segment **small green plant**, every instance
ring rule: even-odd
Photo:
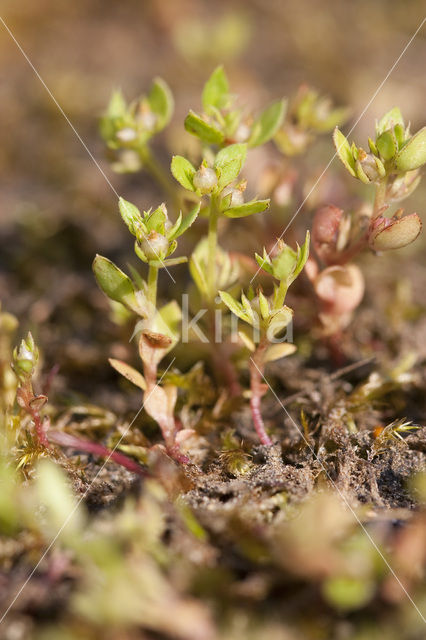
[[[313,143],[317,136],[331,131],[337,126],[345,122],[350,114],[350,109],[343,107],[333,107],[330,98],[321,95],[315,90],[304,84],[289,103],[285,118],[282,125],[274,136],[274,140],[281,152],[286,156],[292,157],[306,152],[309,146]]]
[[[69,447],[112,460],[139,475],[144,473],[140,465],[121,453],[111,450],[99,443],[86,440],[65,431],[52,429],[50,417],[44,410],[48,400],[47,394],[55,367],[52,371],[40,393],[35,390],[40,357],[39,350],[30,331],[26,338],[21,341],[19,347],[15,347],[11,356],[11,365],[15,378],[14,397],[9,399],[2,409],[1,414],[2,440],[0,454],[15,461],[18,469],[33,468],[39,458],[50,457],[63,463],[68,470],[72,471],[71,467],[54,445]],[[8,318],[9,327],[12,321]]]
[[[185,460],[180,453],[177,437],[177,429],[174,417],[174,409],[177,397],[177,387],[173,385],[160,386],[157,379],[158,365],[178,341],[178,333],[177,326],[181,318],[181,311],[177,302],[173,301],[157,309],[157,286],[159,270],[187,261],[186,257],[168,258],[177,249],[177,240],[193,223],[199,213],[199,204],[185,217],[180,213],[174,225],[170,222],[165,204],[141,214],[137,207],[121,198],[119,204],[120,213],[131,234],[135,236],[135,252],[138,258],[148,265],[148,273],[145,281],[135,269],[133,273],[133,280],[105,257],[99,255],[94,259],[93,268],[99,286],[110,299],[121,304],[141,318],[138,328],[139,338],[139,354],[143,364],[144,375],[122,361],[110,359],[111,366],[145,392],[144,407],[147,413],[159,424],[168,453],[179,460]]]
[[[167,452],[177,460],[187,461],[178,444],[184,435],[179,433],[175,416],[177,388],[166,375],[164,384],[158,384],[158,366],[178,341],[181,310],[176,298],[162,307],[157,300],[158,271],[186,261],[185,257],[173,258],[178,239],[199,216],[208,219],[207,235],[199,240],[189,258],[189,269],[197,291],[197,295],[190,294],[190,307],[205,318],[216,363],[226,370],[229,390],[240,392],[229,353],[236,348],[230,315],[224,326],[229,330],[216,339],[223,312],[228,311],[251,327],[252,336],[247,329],[238,331],[239,341],[249,353],[250,399],[253,422],[260,440],[265,445],[272,444],[261,417],[260,402],[266,390],[263,380],[266,363],[294,352],[295,346],[282,339],[294,313],[285,304],[287,290],[305,266],[318,300],[322,335],[337,336],[348,324],[364,293],[364,280],[361,270],[351,261],[367,247],[376,252],[406,246],[420,234],[421,224],[417,213],[405,216],[400,208],[390,219],[383,214],[390,205],[410,195],[420,181],[419,168],[426,162],[424,129],[411,137],[398,109],[393,109],[376,124],[376,140],[369,140],[370,153],[349,143],[337,127],[349,116],[347,108],[334,108],[329,100],[308,87],[302,87],[292,101],[277,100],[255,117],[239,107],[223,68],[217,67],[202,89],[202,112],[190,110],[184,122],[185,129],[199,140],[199,161],[174,154],[171,163],[171,174],[188,195],[180,200],[183,209],[192,208],[171,222],[165,205],[142,213],[132,204],[120,198],[119,206],[122,217],[135,240],[135,254],[149,267],[146,279],[133,269],[131,278],[106,258],[97,256],[93,265],[97,281],[109,298],[140,317],[139,351],[143,364],[143,375],[125,363],[111,359],[112,366],[144,392],[146,411],[160,426]],[[284,156],[292,156],[304,152],[317,135],[333,130],[337,153],[351,175],[375,187],[376,194],[373,208],[365,204],[350,215],[331,205],[319,208],[315,216],[312,231],[313,244],[318,260],[309,257],[309,232],[303,245],[294,250],[280,240],[273,249],[256,256],[257,265],[276,282],[271,293],[266,296],[260,288],[241,293],[245,284],[241,258],[219,246],[222,223],[229,229],[232,220],[267,211],[271,199],[253,196],[243,172],[249,150],[273,140]],[[172,100],[163,82],[157,81],[148,97],[128,107],[116,93],[103,124],[103,135],[112,149],[132,149],[144,161],[150,138],[170,120]],[[142,114],[155,114],[148,131]],[[251,259],[245,258],[245,268]]]
[[[281,339],[282,333],[292,321],[293,310],[284,304],[288,289],[301,272],[305,265],[309,255],[309,232],[307,232],[305,243],[295,250],[279,241],[276,254],[271,258],[264,249],[263,256],[256,255],[256,259],[260,267],[280,283],[274,285],[273,293],[269,296],[265,296],[260,288],[256,294],[250,289],[247,296],[242,293],[240,302],[224,291],[219,292],[222,300],[233,313],[253,328],[252,336],[242,330],[239,335],[251,354],[249,367],[251,392],[250,403],[253,422],[261,443],[265,445],[271,445],[272,441],[266,432],[260,410],[261,399],[268,389],[264,381],[264,370],[267,363],[281,358],[293,353],[296,349],[295,345]]]
[[[352,213],[345,213],[342,209],[329,205],[320,208],[315,215],[312,232],[313,245],[318,258],[326,267],[321,270],[317,262],[311,260],[308,266],[308,274],[313,283],[320,309],[319,315],[324,335],[336,335],[349,324],[353,312],[362,300],[364,289],[364,278],[360,269],[351,261],[364,249],[369,248],[376,253],[401,248],[413,242],[421,232],[422,223],[416,212],[405,216],[403,208],[398,208],[389,218],[385,215],[390,206],[410,196],[420,182],[419,170],[426,162],[426,127],[412,136],[404,123],[400,110],[394,107],[377,122],[375,140],[369,139],[369,152],[349,142],[337,127],[333,137],[338,156],[349,173],[362,182],[375,188],[374,205],[364,203]]]

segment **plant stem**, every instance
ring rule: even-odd
[[[268,345],[267,341],[264,337],[260,342],[254,354],[250,358],[250,379],[251,395],[250,404],[253,422],[256,431],[262,444],[268,446],[273,444],[266,432],[260,408],[261,404],[261,399],[265,392],[263,380],[264,364],[264,356]]]
[[[374,203],[372,218],[373,221],[379,216],[380,211],[386,203],[387,181],[385,177],[383,180],[379,182],[376,188],[375,198]]]
[[[150,264],[148,274],[148,302],[152,305],[153,309],[153,313],[155,312],[157,300],[157,290],[158,274],[159,268]]]
[[[275,303],[275,307],[276,309],[280,309],[283,307],[288,288],[287,284],[285,280],[281,280],[278,290],[277,298]]]
[[[216,264],[217,244],[218,234],[217,230],[218,224],[218,213],[217,202],[215,196],[212,196],[210,206],[209,224],[208,233],[208,250],[207,273],[208,296],[210,304],[213,302],[216,292]]]
[[[177,190],[165,172],[152,153],[151,149],[147,145],[139,149],[139,155],[145,168],[165,191],[167,195],[172,201],[174,206],[178,209],[180,208],[180,200],[177,194]]]
[[[99,443],[86,440],[64,432],[57,431],[53,431],[48,433],[50,441],[61,446],[70,447],[101,457],[112,460],[130,471],[142,476],[147,476],[148,474],[137,462],[123,454],[115,450],[111,450],[107,447]]]

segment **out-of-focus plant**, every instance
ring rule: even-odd
[[[306,85],[302,85],[294,97],[290,101],[283,124],[274,135],[274,140],[281,152],[286,156],[302,155],[315,140],[317,136],[332,131],[335,127],[344,123],[350,115],[350,109],[346,107],[334,107],[329,97],[320,95],[317,91]]]
[[[352,213],[345,213],[342,209],[329,205],[320,208],[315,215],[312,232],[313,245],[318,258],[325,268],[321,270],[317,262],[312,259],[308,267],[308,274],[313,283],[319,306],[320,317],[324,335],[335,335],[349,324],[353,312],[362,300],[364,289],[364,280],[361,270],[351,261],[364,249],[369,248],[376,253],[405,247],[416,239],[421,230],[421,220],[417,214],[404,215],[404,210],[400,208],[388,218],[385,214],[391,204],[405,200],[420,183],[419,169],[426,163],[426,127],[411,136],[398,108],[394,108],[377,123],[375,140],[369,139],[369,153],[354,144],[350,145],[344,135],[336,128],[333,136],[338,156],[350,174],[364,183],[375,187],[375,199],[372,207],[365,203]]]
[[[286,105],[283,99],[273,103],[256,117],[251,114],[247,114],[243,108],[236,107],[236,98],[230,91],[229,83],[223,68],[218,66],[205,84],[202,95],[202,102],[203,112],[198,114],[191,110],[185,120],[185,129],[199,138],[204,145],[217,145],[221,147],[236,143],[247,143],[249,148],[258,146],[273,138],[283,121]]]
[[[272,442],[265,429],[260,409],[261,399],[268,389],[264,381],[264,371],[267,363],[289,355],[296,350],[296,346],[279,338],[292,320],[293,310],[284,304],[288,289],[301,272],[304,267],[309,255],[309,231],[303,244],[295,250],[281,242],[278,243],[276,253],[272,258],[264,251],[263,256],[256,255],[256,259],[260,267],[278,281],[279,285],[275,284],[273,292],[268,298],[259,288],[256,295],[252,289],[246,295],[242,293],[240,302],[227,292],[221,291],[220,295],[224,303],[234,314],[252,327],[252,336],[247,332],[240,331],[239,335],[251,354],[249,358],[250,382],[251,389],[250,404],[253,422],[261,443],[270,446]]]
[[[106,111],[100,121],[100,132],[108,147],[114,153],[113,170],[119,173],[132,173],[145,169],[154,177],[171,198],[176,199],[176,191],[172,182],[153,154],[150,141],[168,125],[172,117],[174,109],[174,101],[172,93],[165,81],[160,78],[155,78],[149,92],[128,104],[120,90],[116,90],[112,95]]]

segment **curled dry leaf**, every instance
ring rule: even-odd
[[[126,363],[120,360],[109,358],[110,365],[124,377],[142,390],[146,390],[146,382],[142,374],[138,371]]]

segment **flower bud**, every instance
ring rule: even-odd
[[[169,242],[165,236],[155,231],[151,231],[148,236],[144,238],[140,244],[142,250],[148,261],[155,260],[160,260],[164,259],[167,253],[169,246]]]
[[[379,180],[384,176],[384,171],[379,171],[377,160],[372,154],[366,154],[364,158],[360,161],[360,165],[364,173],[367,177],[369,181],[374,182]]]
[[[132,128],[131,127],[127,127],[117,131],[116,136],[121,142],[131,142],[135,140],[137,136],[137,135],[136,131]]]
[[[199,190],[203,194],[208,194],[216,187],[217,183],[217,177],[216,173],[213,169],[206,167],[203,164],[198,171],[194,175],[193,180],[193,184],[195,188]]]
[[[244,199],[243,192],[246,185],[243,185],[244,188],[237,188],[229,187],[225,188],[223,192],[223,196],[230,196],[228,207],[235,207],[244,204]]]
[[[239,143],[243,143],[247,141],[250,136],[251,130],[249,126],[245,123],[244,122],[240,123],[234,135],[234,138],[235,142]]]
[[[29,331],[27,338],[21,341],[19,348],[15,348],[13,354],[13,368],[16,374],[20,379],[24,378],[28,378],[32,376],[38,361],[39,355],[38,349],[35,344],[31,333]]]
[[[140,111],[135,118],[139,126],[141,126],[144,130],[149,132],[153,131],[157,123],[157,117],[146,104],[141,105]]]

